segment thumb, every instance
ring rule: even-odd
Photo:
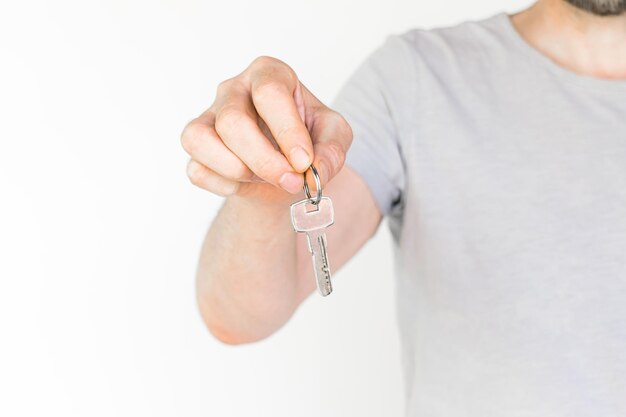
[[[345,119],[339,113],[328,108],[316,116],[311,135],[313,141],[314,155],[313,165],[317,168],[323,186],[329,182],[341,169],[344,165],[346,154],[352,142],[353,133],[351,128]],[[310,185],[313,178],[306,177]]]
[[[342,115],[326,106],[302,84],[298,83],[300,88],[296,89],[296,105],[309,131],[313,146],[314,158],[312,163],[317,169],[322,186],[328,183],[341,169],[344,163],[346,154],[352,142],[353,133],[350,126]],[[316,186],[313,176],[308,169],[305,173],[305,179],[310,188]]]

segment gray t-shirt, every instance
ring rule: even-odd
[[[364,178],[386,218],[393,235],[397,284],[397,305],[406,380],[407,415],[422,417],[577,417],[626,416],[626,81],[582,76],[559,66],[524,41],[503,12],[484,20],[430,30],[415,29],[389,37],[356,70],[331,104],[351,125],[355,136],[346,163]]]

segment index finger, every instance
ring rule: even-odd
[[[250,86],[252,101],[258,114],[265,122],[280,149],[294,169],[299,172],[304,172],[312,163],[314,154],[312,140],[306,125],[306,109],[299,81],[294,73],[287,65],[276,60],[265,64],[266,66],[252,73]]]
[[[281,187],[291,193],[298,192],[302,185],[302,177],[293,171],[282,153],[276,150],[268,138],[264,135],[256,121],[257,115],[247,93],[242,90],[232,90],[229,94],[228,103],[221,107],[216,114],[215,129],[226,146],[246,164],[255,174],[268,182]]]

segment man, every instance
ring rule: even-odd
[[[193,184],[227,197],[205,240],[197,277],[198,303],[207,326],[218,339],[231,344],[252,342],[268,336],[287,321],[301,301],[316,288],[304,237],[291,229],[288,205],[302,196],[302,175],[312,163],[319,170],[325,194],[333,199],[337,221],[327,232],[334,271],[340,268],[375,232],[383,215],[388,217],[395,244],[399,315],[409,416],[626,416],[626,44],[625,0],[540,0],[530,8],[512,16],[499,14],[487,19],[434,30],[414,30],[391,36],[360,65],[329,108],[316,99],[284,62],[268,57],[257,58],[243,73],[220,84],[214,104],[184,129],[181,142],[192,158],[187,171]]]

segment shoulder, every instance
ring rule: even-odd
[[[429,28],[414,28],[406,31],[388,35],[382,44],[371,54],[370,59],[384,71],[394,73],[407,69],[414,76],[424,72],[435,72],[441,75],[458,72],[482,71],[506,60],[511,49],[507,42],[508,32],[508,16],[503,12],[481,20],[466,21],[452,26]]]
[[[503,42],[508,16],[504,13],[499,13],[485,19],[479,20],[466,21],[452,26],[431,28],[432,29],[414,28],[401,33],[390,35],[389,39],[394,38],[398,41],[404,43],[411,52],[418,54],[425,59],[450,59],[456,56],[464,56],[472,54],[484,54],[503,46]]]
[[[388,35],[385,40],[370,56],[366,65],[375,76],[378,85],[389,98],[390,106],[400,119],[415,120],[415,114],[429,114],[439,103],[444,106],[451,102],[456,103],[460,100],[458,92],[462,90],[468,99],[501,89],[496,84],[508,77],[519,68],[519,61],[513,39],[512,28],[508,15],[503,12],[481,20],[467,21],[452,26],[427,29],[415,28],[402,32]]]

